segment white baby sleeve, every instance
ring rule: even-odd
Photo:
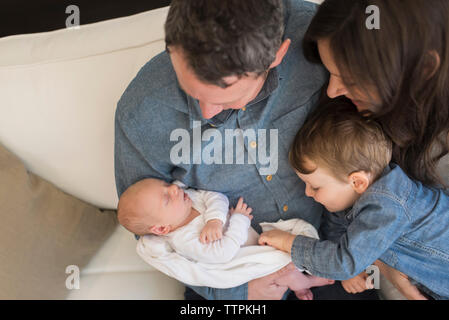
[[[248,231],[250,224],[250,220],[245,216],[241,214],[233,214],[230,218],[228,229],[224,233],[222,239],[206,244],[202,244],[199,240],[199,236],[191,236],[184,238],[182,242],[177,239],[175,248],[176,252],[190,259],[205,263],[225,263],[231,260],[236,254],[242,245],[247,241]]]
[[[206,209],[203,215],[206,224],[209,220],[215,219],[219,219],[223,222],[223,226],[225,225],[229,209],[229,200],[224,194],[216,192],[200,190],[198,192],[202,201],[204,202]]]

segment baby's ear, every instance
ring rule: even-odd
[[[166,226],[157,225],[150,227],[150,232],[157,235],[164,235],[170,232],[170,226]]]
[[[353,189],[356,193],[361,194],[365,192],[368,187],[369,187],[371,178],[371,174],[364,171],[358,171],[350,174],[348,178],[350,184]]]

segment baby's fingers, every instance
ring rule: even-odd
[[[207,239],[207,236],[205,232],[202,232],[200,235],[199,239],[201,243],[204,243],[202,244],[206,243]]]
[[[237,204],[235,208],[237,209],[235,210],[238,210],[242,208],[243,202],[243,197],[240,197]]]

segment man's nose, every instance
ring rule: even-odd
[[[215,105],[199,101],[199,105],[202,113],[203,118],[208,119],[210,119],[221,112],[222,110],[223,112],[223,107],[218,105]]]
[[[332,75],[331,75],[329,80],[329,84],[327,90],[327,94],[329,98],[335,98],[339,96],[348,94],[348,92],[341,79],[338,78]]]

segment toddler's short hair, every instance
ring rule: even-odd
[[[342,181],[347,181],[347,177],[353,172],[362,171],[373,174],[372,182],[377,179],[391,160],[392,154],[392,143],[384,133],[380,125],[374,120],[359,113],[354,105],[345,97],[325,101],[319,105],[315,111],[310,115],[303,126],[296,135],[289,154],[289,160],[292,167],[300,173],[305,174],[313,173],[316,169],[307,168],[305,164],[307,159],[331,171],[334,177]]]

